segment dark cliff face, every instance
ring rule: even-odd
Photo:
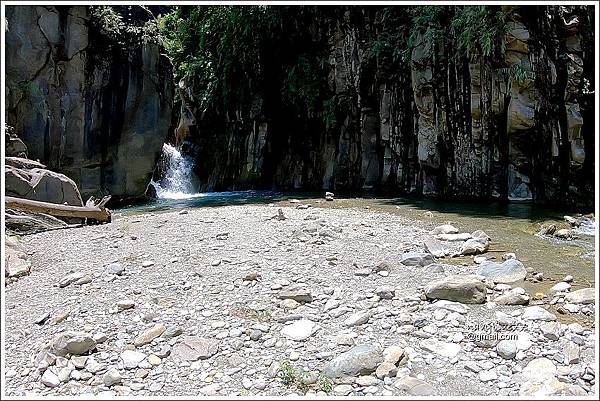
[[[149,42],[127,42],[124,37],[111,38],[87,6],[8,6],[6,10],[9,29],[6,33],[6,85],[7,123],[12,126],[28,147],[31,159],[38,159],[52,169],[64,173],[76,182],[84,197],[108,193],[117,199],[142,196],[148,184],[170,125],[173,95],[172,66],[157,44]],[[150,17],[142,10],[124,10],[130,18]]]
[[[552,203],[592,204],[594,196],[594,59],[593,7],[514,6],[504,7],[508,29],[501,39],[506,49],[501,56],[460,57],[455,29],[446,24],[453,15],[442,15],[439,28],[442,37],[432,41],[422,35],[415,36],[407,57],[395,57],[393,48],[374,51],[382,37],[392,32],[403,42],[408,41],[410,18],[403,7],[303,7],[281,15],[280,38],[260,41],[254,66],[234,74],[236,93],[207,110],[201,108],[198,90],[200,77],[188,77],[179,83],[181,109],[172,140],[184,144],[184,150],[196,156],[196,170],[206,191],[254,188],[356,190],[368,188],[443,197],[472,197],[481,199],[524,200]],[[307,70],[323,78],[324,84],[316,91],[317,109],[308,89],[290,91],[298,98],[290,103],[289,86]],[[442,14],[454,12],[452,7],[442,7]]]

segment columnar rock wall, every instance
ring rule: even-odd
[[[179,88],[183,102],[175,137],[197,160],[197,172],[203,181],[202,189],[224,190],[250,188],[361,190],[366,189],[388,189],[406,193],[436,196],[508,200],[533,200],[538,202],[592,204],[594,196],[594,54],[593,9],[584,7],[534,6],[504,7],[508,20],[504,59],[457,57],[456,41],[450,40],[433,44],[418,37],[407,61],[393,61],[386,55],[373,55],[371,50],[381,30],[381,7],[347,7],[336,13],[325,13],[308,25],[298,25],[313,41],[314,47],[325,49],[328,88],[336,101],[335,124],[328,126],[321,115],[293,114],[281,106],[281,85],[271,64],[280,62],[278,57],[261,57],[256,66],[256,76],[246,82],[248,95],[213,113],[201,113],[195,105],[193,80],[182,81]],[[515,65],[522,75],[515,79]],[[398,24],[399,33],[408,28]]]
[[[8,28],[6,35],[6,87],[7,123],[12,126],[28,148],[30,158],[39,160],[50,168],[65,174],[76,182],[84,197],[108,193],[117,199],[144,195],[170,125],[173,94],[171,65],[156,43],[142,43],[136,46],[103,45],[111,40],[93,24],[89,6],[7,6],[6,13]]]

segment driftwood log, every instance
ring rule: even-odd
[[[81,218],[87,219],[88,224],[111,222],[111,214],[110,210],[105,208],[105,204],[111,199],[110,195],[98,200],[92,197],[86,202],[85,206],[76,206],[52,203],[5,196],[5,205],[6,209],[12,209],[37,213],[42,213],[58,217]]]

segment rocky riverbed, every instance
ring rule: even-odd
[[[498,266],[474,263],[479,254],[464,257],[464,264],[449,264],[447,258],[435,258],[426,250],[433,239],[453,253],[465,245],[442,236],[466,234],[436,231],[435,225],[380,211],[303,207],[302,202],[281,208],[270,206],[231,206],[118,216],[112,224],[41,233],[24,237],[19,246],[31,257],[30,274],[10,281],[5,288],[6,327],[5,374],[7,395],[287,395],[291,394],[376,395],[582,395],[595,394],[595,340],[593,288],[570,292],[569,277],[555,291],[558,303],[577,306],[572,313],[581,317],[580,322],[565,322],[547,306],[549,299],[539,299],[516,283],[475,274],[497,274]],[[509,265],[512,276],[522,272],[515,258],[496,254],[496,262]],[[483,238],[480,233],[469,232],[470,237]]]

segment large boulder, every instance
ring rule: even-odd
[[[522,263],[516,259],[509,259],[502,263],[498,263],[490,261],[485,261],[480,264],[477,270],[477,274],[481,275],[496,283],[513,283],[522,280],[526,277],[527,273],[526,269]]]
[[[486,287],[480,278],[474,275],[453,275],[431,282],[425,289],[425,294],[428,299],[439,299],[465,303],[479,304],[486,302]]]
[[[74,181],[62,174],[41,168],[23,169],[7,165],[5,168],[5,180],[6,196],[16,197],[59,204],[65,204],[79,206],[83,205],[82,199],[78,189]]]
[[[592,304],[595,302],[596,292],[596,288],[583,288],[570,293],[565,297],[565,301],[569,303],[582,304]]]

